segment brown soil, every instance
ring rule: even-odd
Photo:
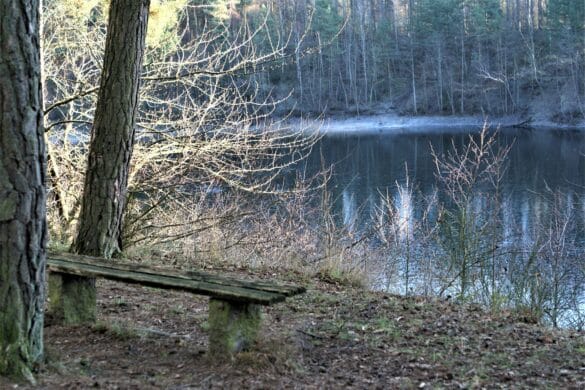
[[[585,388],[585,333],[553,330],[526,323],[504,311],[495,315],[475,306],[467,306],[420,298],[407,298],[343,287],[320,280],[304,280],[310,291],[303,295],[266,309],[261,338],[251,351],[238,354],[235,358],[219,361],[207,355],[207,298],[198,296],[102,281],[98,283],[99,322],[92,327],[69,327],[47,324],[45,331],[47,362],[37,371],[38,386],[10,383],[0,377],[0,388],[134,389],[261,388],[547,388]],[[299,282],[299,276],[288,275],[288,280]],[[269,279],[275,276],[267,272],[263,277]]]

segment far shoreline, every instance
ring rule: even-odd
[[[451,128],[455,130],[468,131],[472,128],[480,130],[486,124],[491,128],[515,128],[519,130],[585,130],[585,121],[581,121],[575,124],[564,124],[542,119],[538,120],[528,119],[516,116],[497,117],[493,118],[480,116],[401,116],[394,114],[376,114],[351,117],[341,116],[334,116],[319,118],[294,118],[287,122],[295,127],[300,128],[304,131],[317,131],[323,134],[367,133],[411,133],[426,132],[442,128]]]

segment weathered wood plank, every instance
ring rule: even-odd
[[[163,275],[119,268],[113,263],[109,265],[101,264],[97,265],[52,258],[47,259],[48,269],[52,272],[71,274],[88,277],[98,277],[153,287],[182,290],[226,300],[245,302],[266,305],[285,300],[286,296],[282,294],[255,289],[214,283],[177,277],[173,275]]]
[[[255,288],[260,290],[283,294],[288,297],[303,293],[307,290],[304,287],[287,284],[272,282],[254,281],[230,279],[216,275],[211,274],[198,271],[188,271],[184,273],[191,279],[198,280],[213,280],[214,283],[236,285],[244,287]]]
[[[98,265],[111,268],[115,263],[115,268],[128,271],[139,272],[150,274],[172,276],[178,278],[204,282],[228,286],[239,287],[254,289],[285,295],[287,297],[303,293],[306,291],[305,287],[279,283],[259,281],[250,281],[232,278],[199,271],[191,271],[183,272],[166,268],[119,262],[117,259],[114,263],[96,257],[65,253],[49,253],[49,260],[53,259],[60,260],[83,263],[93,265]]]

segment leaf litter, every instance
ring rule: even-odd
[[[135,389],[264,388],[366,388],[370,389],[469,388],[585,388],[585,333],[571,330],[556,330],[525,322],[521,315],[505,311],[493,313],[475,305],[464,305],[421,297],[404,297],[352,288],[292,274],[286,276],[290,281],[308,285],[308,293],[265,309],[261,337],[251,350],[226,359],[212,359],[207,353],[207,298],[186,293],[167,291],[98,280],[98,322],[92,326],[63,327],[48,320],[45,328],[46,362],[37,369],[37,385],[16,384],[0,378],[0,388]],[[266,271],[265,278],[270,279],[273,275]]]

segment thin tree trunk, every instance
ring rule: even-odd
[[[417,108],[417,102],[416,79],[415,71],[414,48],[414,40],[413,36],[414,32],[414,19],[413,21],[414,13],[414,0],[409,0],[408,13],[408,31],[410,50],[410,55],[411,79],[413,102],[413,108],[415,116],[418,113]]]
[[[360,39],[362,59],[362,65],[364,76],[364,101],[366,104],[369,103],[368,98],[368,77],[367,56],[366,33],[364,26],[366,22],[365,17],[365,10],[363,9],[364,5],[362,2],[359,7],[360,29]]]
[[[449,91],[448,96],[451,109],[451,114],[454,115],[456,114],[455,104],[455,100],[454,98],[455,92],[453,74],[449,74]]]
[[[353,90],[354,83],[353,82],[353,74],[351,64],[352,55],[351,36],[348,31],[346,42],[346,50],[345,59],[347,67],[346,68],[348,79],[348,90],[349,88],[348,94],[355,97]],[[345,108],[349,109],[349,103],[347,103]],[[348,99],[345,100],[348,101]]]
[[[321,41],[319,33],[317,31],[318,53],[318,108],[320,113],[323,108],[322,102],[323,94],[323,80],[325,76],[324,71],[323,57]]]
[[[462,31],[461,38],[461,70],[460,81],[461,87],[460,85],[461,90],[460,94],[460,113],[462,114],[464,113],[465,91],[465,44],[463,32]]]
[[[121,241],[122,221],[126,200],[128,173],[134,142],[135,120],[138,104],[140,75],[145,44],[146,29],[148,16],[149,0],[132,1],[112,0],[110,7],[104,62],[89,151],[89,155],[80,217],[78,234],[73,245],[73,250],[78,253],[109,258],[114,254],[121,251]]]
[[[415,71],[414,60],[414,53],[412,40],[410,44],[411,59],[410,63],[411,67],[411,80],[412,88],[413,104],[414,114],[417,114],[417,102],[416,81]]]
[[[331,105],[332,102],[337,101],[338,97],[337,88],[335,92],[335,94],[333,90],[334,82],[334,66],[336,58],[335,58],[333,50],[333,46],[332,45],[329,49],[330,54],[329,57],[329,92],[327,104]]]
[[[438,84],[438,112],[442,112],[444,107],[443,96],[443,84],[442,61],[443,61],[442,54],[441,46],[442,44],[441,39],[437,37],[436,45],[437,49],[437,66],[438,74],[437,72]]]
[[[68,221],[69,211],[67,207],[65,191],[59,182],[59,178],[61,177],[58,164],[50,143],[47,146],[48,179],[51,183],[51,185],[54,189],[54,196],[55,206],[61,223],[68,225]],[[65,227],[60,230],[66,231],[68,227]]]
[[[532,5],[532,0],[528,0],[528,7],[527,22],[528,26],[529,38],[528,46],[531,64],[532,66],[533,80],[538,87],[540,83],[538,78],[538,74],[536,54],[536,50],[534,40],[533,12]]]
[[[301,62],[300,51],[300,33],[297,29],[296,34],[296,38],[297,40],[295,50],[295,59],[297,78],[298,83],[299,87],[299,101],[301,104],[301,109],[303,106],[303,82]]]
[[[47,240],[45,183],[46,167],[41,87],[39,1],[0,0],[0,236],[0,376],[7,376],[34,381],[30,368],[43,357],[43,322],[46,245]]]

